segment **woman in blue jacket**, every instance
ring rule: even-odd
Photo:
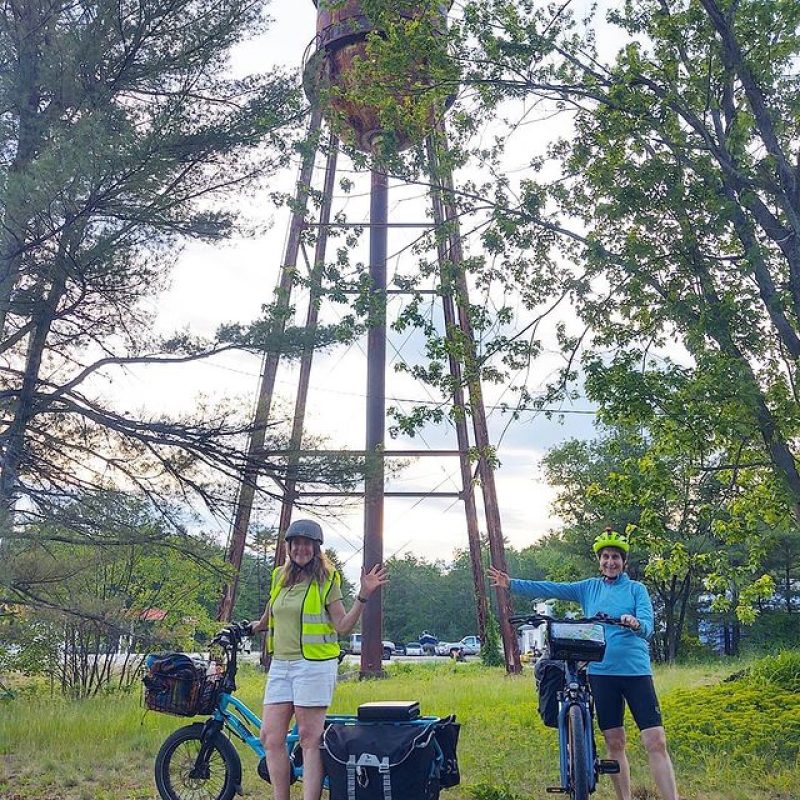
[[[619,762],[620,773],[612,776],[618,800],[631,800],[630,771],[625,749],[626,741],[623,720],[626,702],[640,731],[642,742],[648,754],[651,773],[664,800],[678,800],[675,778],[654,686],[647,641],[653,634],[654,619],[652,603],[644,585],[630,579],[625,570],[629,547],[628,539],[607,527],[595,540],[593,549],[598,559],[600,577],[574,582],[533,581],[513,579],[493,566],[488,571],[492,584],[534,599],[557,599],[579,603],[586,617],[602,613],[619,618],[625,627],[606,625],[606,648],[604,660],[589,664],[588,672],[595,703],[597,721],[605,740],[608,757]]]

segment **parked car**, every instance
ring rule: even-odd
[[[352,654],[359,655],[361,654],[362,639],[362,633],[355,633],[350,635],[346,651]],[[383,659],[386,660],[390,659],[392,654],[394,654],[396,649],[394,643],[388,640],[383,640]]]
[[[480,640],[476,635],[464,636],[459,642],[441,642],[436,645],[436,655],[454,656],[477,655],[480,651]]]
[[[420,642],[414,641],[415,642],[410,642],[405,645],[405,654],[408,656],[421,656],[425,655],[425,651],[422,644]]]

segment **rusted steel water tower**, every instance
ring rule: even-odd
[[[323,114],[339,136],[361,151],[372,153],[382,138],[388,137],[394,150],[402,150],[419,142],[420,127],[410,132],[395,115],[387,127],[385,114],[367,99],[371,80],[370,63],[374,58],[369,46],[370,38],[384,34],[379,23],[371,19],[363,10],[367,3],[355,0],[321,0],[317,5],[317,34],[304,67],[304,86],[311,103],[324,105]],[[397,21],[414,21],[426,14],[433,34],[446,32],[447,6],[439,6],[431,10],[423,0],[398,0],[391,5]],[[409,82],[426,83],[428,54],[410,55],[408,66],[393,94],[397,105],[414,101]],[[431,107],[427,115],[428,133],[434,129],[436,123],[435,112],[444,110]]]
[[[308,199],[316,153],[307,151],[300,169],[292,218],[275,303],[289,309],[303,229],[314,228],[317,232],[310,281],[312,291],[304,324],[309,332],[317,328],[319,302],[325,298],[321,282],[329,230],[341,224],[369,228],[369,272],[371,299],[368,321],[364,487],[356,495],[365,498],[363,564],[366,570],[383,561],[383,517],[385,496],[454,496],[443,492],[385,492],[385,460],[398,457],[451,456],[459,460],[462,491],[455,494],[464,501],[479,631],[485,637],[487,607],[474,484],[477,476],[493,564],[506,569],[487,422],[469,311],[469,292],[454,201],[452,177],[440,159],[446,145],[443,117],[448,98],[440,98],[413,116],[415,124],[405,125],[402,118],[371,101],[371,66],[375,38],[387,35],[386,19],[366,12],[376,0],[314,0],[317,11],[316,36],[306,53],[303,83],[313,106],[309,139],[318,141],[324,119],[329,133],[325,174],[317,220],[308,219]],[[457,447],[451,451],[385,449],[386,295],[401,292],[387,287],[388,205],[388,178],[377,157],[387,146],[397,150],[424,144],[426,148],[433,221],[417,225],[435,229],[440,284],[431,294],[441,299],[447,341],[460,343],[450,349],[449,367],[455,389],[452,398]],[[369,222],[331,223],[331,203],[334,190],[339,141],[372,156]],[[268,352],[264,359],[259,393],[247,461],[254,465],[262,455],[280,355]],[[243,474],[227,558],[239,571],[256,489],[256,468]],[[362,675],[381,675],[382,619],[379,595],[364,608],[361,665]],[[424,0],[394,0],[388,23],[418,22],[424,14],[434,37],[446,31],[447,6],[432,6]],[[429,53],[407,54],[406,85],[388,86],[383,94],[394,104],[418,103],[419,87],[425,88]],[[301,449],[313,351],[309,350],[301,357],[293,427],[287,463],[296,465]],[[496,590],[507,670],[519,671],[519,653],[510,621],[509,593]],[[301,497],[327,493],[305,492],[290,478],[281,487],[283,493],[276,564],[284,560],[283,535],[290,522],[294,503]],[[221,601],[219,618],[230,619],[236,592],[235,580]],[[474,466],[469,453],[481,454]]]

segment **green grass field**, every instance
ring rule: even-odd
[[[702,666],[657,669],[656,677],[682,797],[688,800],[796,800],[800,795],[800,695],[795,686],[780,690],[755,687],[744,681],[720,682],[743,665],[728,661]],[[130,800],[156,797],[152,776],[153,760],[162,740],[184,720],[141,710],[139,695],[111,696],[73,703],[44,693],[0,703],[0,797],[4,800]],[[557,751],[554,731],[543,727],[535,711],[536,698],[530,669],[518,677],[507,677],[502,669],[486,669],[477,664],[448,664],[438,665],[391,664],[388,680],[340,682],[332,711],[352,714],[360,702],[383,699],[419,699],[426,715],[456,714],[463,727],[459,749],[463,783],[441,795],[446,800],[516,800],[547,797],[544,787],[557,782]],[[656,798],[635,729],[629,730],[634,796],[639,800]],[[244,796],[270,798],[270,789],[256,775],[256,758],[242,746]],[[260,708],[264,677],[259,672],[241,670],[239,695],[254,709]],[[609,778],[602,778],[597,800],[613,800]]]

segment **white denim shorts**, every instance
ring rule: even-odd
[[[271,704],[288,702],[301,707],[327,707],[331,703],[336,683],[338,671],[338,658],[324,661],[309,661],[304,659],[295,661],[273,660],[269,670],[263,704]]]

